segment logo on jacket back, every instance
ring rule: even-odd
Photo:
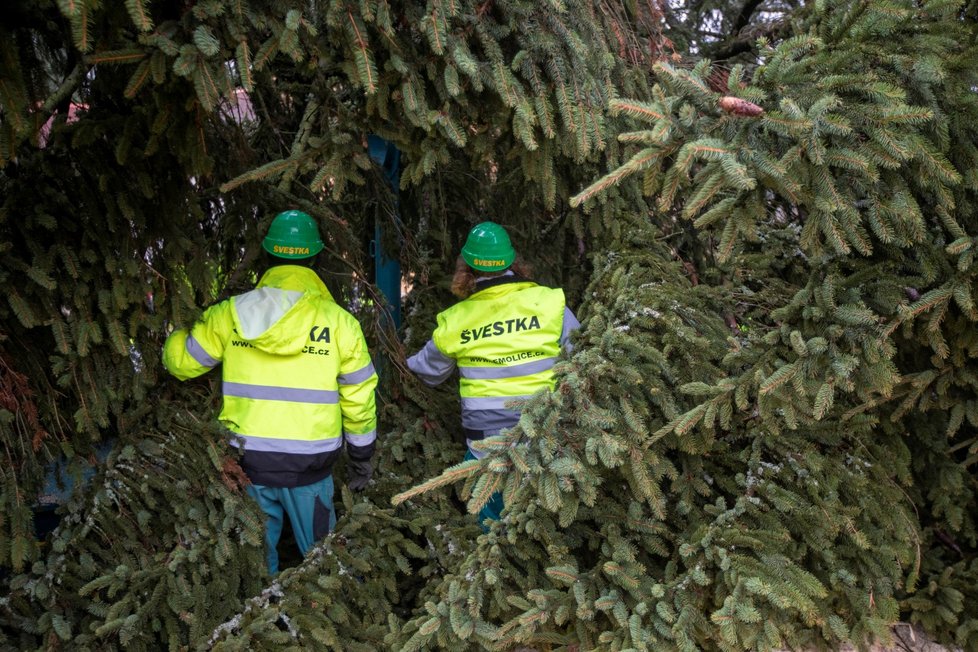
[[[329,344],[331,340],[329,327],[314,326],[310,329],[309,338],[310,342]],[[329,349],[312,346],[305,346],[300,353],[322,355],[329,355]],[[244,340],[232,339],[231,342],[232,346],[247,348],[257,348],[252,343]],[[236,327],[233,331],[237,336],[238,334]]]
[[[473,329],[463,329],[460,335],[460,343],[463,344],[480,339],[498,336],[515,332],[540,329],[541,327],[538,317],[535,315],[528,317],[524,317],[489,323]]]
[[[231,339],[232,346],[244,348],[257,348],[250,342],[240,339],[240,335],[237,328],[236,327],[232,328],[235,339]]]
[[[316,343],[330,343],[330,331],[328,327],[313,326],[310,331],[309,340]],[[330,355],[329,348],[319,348],[313,345],[308,345],[301,350],[301,353],[327,356]]]
[[[330,332],[329,327],[312,326],[309,337],[310,341],[330,343]]]

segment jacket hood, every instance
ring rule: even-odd
[[[318,303],[324,300],[333,301],[333,297],[317,274],[309,268],[291,265],[281,265],[270,268],[262,277],[254,290],[232,298],[232,314],[238,335],[262,351],[277,355],[296,355],[306,345],[318,311]]]

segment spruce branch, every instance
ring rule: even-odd
[[[468,460],[447,469],[440,475],[410,489],[391,497],[391,503],[396,506],[414,497],[441,487],[473,476],[481,465],[479,460]]]
[[[141,49],[126,49],[124,50],[116,50],[97,52],[97,53],[85,55],[84,60],[88,65],[109,64],[127,64],[139,62],[146,58],[146,52]]]
[[[575,208],[592,197],[617,184],[623,179],[650,166],[664,155],[663,151],[657,148],[647,148],[636,154],[624,165],[603,177],[571,198],[569,202],[572,208]]]
[[[666,114],[654,105],[634,100],[613,100],[609,106],[613,114],[618,114],[623,113],[653,122],[666,119]]]
[[[366,29],[358,16],[354,16],[352,9],[347,9],[347,24],[354,41],[354,54],[361,83],[369,95],[377,91],[377,76],[376,66],[368,46],[365,34]]]
[[[226,193],[240,186],[245,183],[272,178],[284,173],[287,170],[295,166],[296,162],[290,159],[281,159],[276,161],[272,161],[238,176],[222,184],[220,187],[221,192]]]

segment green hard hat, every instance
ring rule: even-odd
[[[474,226],[469,233],[461,252],[463,260],[472,268],[481,271],[503,271],[511,265],[515,257],[515,253],[506,230],[501,226],[491,221],[487,221]]]
[[[287,210],[275,216],[263,241],[262,246],[268,253],[276,257],[288,259],[304,259],[318,254],[324,247],[316,222],[309,214],[298,210]]]

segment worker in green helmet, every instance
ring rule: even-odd
[[[376,436],[375,390],[377,377],[358,321],[337,304],[312,266],[324,246],[316,222],[306,213],[292,209],[276,215],[262,244],[271,264],[254,289],[208,308],[191,330],[176,329],[164,344],[163,363],[180,381],[196,377],[221,364],[224,400],[219,418],[234,435],[232,444],[241,448],[241,464],[252,483],[247,489],[266,513],[267,564],[271,574],[278,572],[277,544],[287,514],[302,555],[335,526],[332,469],[345,446],[347,454],[348,486],[356,492],[365,488],[371,476]]]
[[[531,280],[528,268],[517,256],[506,230],[498,224],[486,221],[472,228],[457,260],[451,291],[463,300],[439,314],[433,336],[420,351],[407,360],[408,367],[430,386],[441,384],[458,369],[462,427],[469,448],[465,459],[477,459],[483,455],[471,444],[515,425],[521,414],[510,402],[553,388],[553,367],[563,347],[570,350],[569,335],[581,325],[565,303],[563,290],[541,286]],[[499,520],[503,505],[501,496],[497,492],[482,510],[479,519],[485,529],[487,520]]]

